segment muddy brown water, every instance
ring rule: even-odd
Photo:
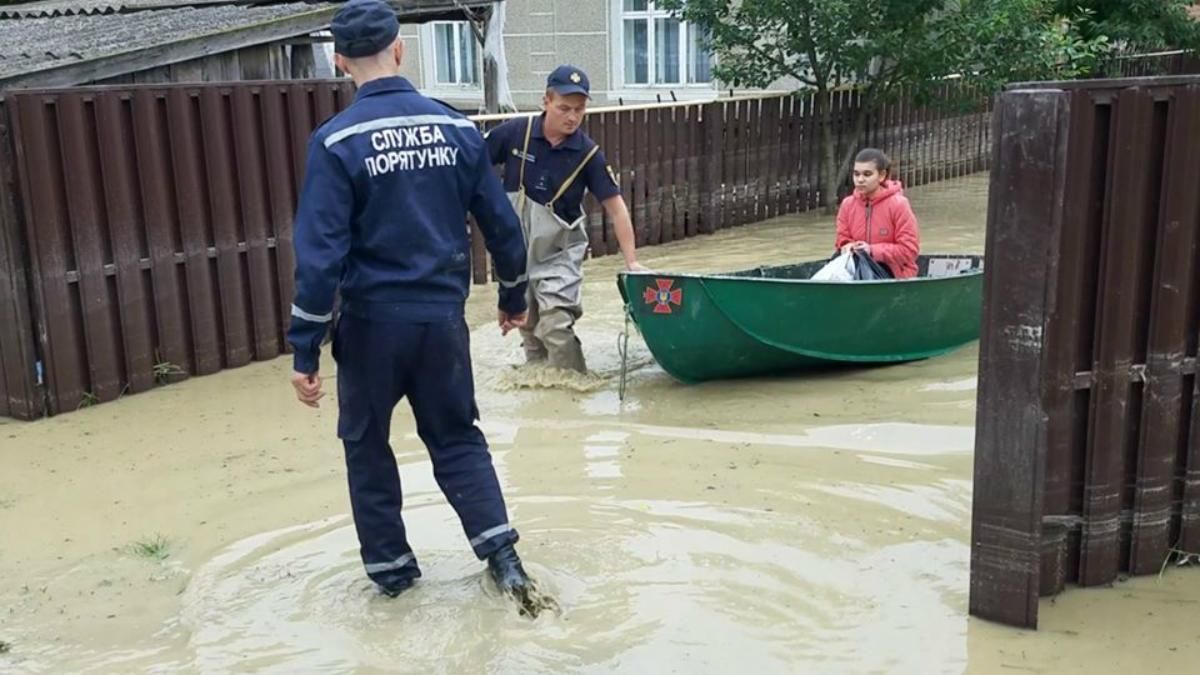
[[[1190,569],[1121,583],[1115,589],[1074,591],[1042,604],[1040,632],[1018,631],[971,619],[966,614],[977,347],[928,361],[873,370],[685,386],[657,368],[639,337],[633,336],[628,398],[619,402],[617,337],[623,326],[613,258],[589,262],[581,334],[593,375],[573,378],[512,368],[521,358],[516,338],[502,339],[491,322],[494,290],[476,287],[470,308],[480,407],[528,567],[563,608],[529,622],[494,592],[437,487],[406,406],[398,408],[393,436],[406,492],[405,516],[426,576],[414,590],[392,601],[375,593],[362,573],[350,520],[332,394],[316,413],[291,399],[287,359],[258,364],[34,424],[0,423],[0,642],[0,672],[723,673],[1187,673],[1200,661],[1200,576]],[[722,271],[823,256],[832,240],[831,220],[811,213],[646,250],[643,261],[655,269]],[[982,251],[987,177],[977,176],[910,191],[928,252]],[[134,552],[136,543],[156,543],[160,559]]]

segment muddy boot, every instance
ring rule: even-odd
[[[503,594],[513,597],[521,607],[523,613],[527,612],[534,613],[531,607],[532,582],[522,565],[513,545],[507,544],[489,556],[487,560],[489,571],[498,588]]]
[[[520,330],[527,363],[538,363],[545,362],[549,356],[546,347],[541,340],[534,336],[532,331],[524,328]]]
[[[408,577],[394,579],[390,579],[383,582],[377,582],[380,592],[390,598],[394,598],[410,588],[414,585],[415,579]]]

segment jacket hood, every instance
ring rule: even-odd
[[[881,184],[879,188],[869,199],[870,204],[876,204],[897,194],[903,195],[904,192],[902,183],[897,179],[889,179]],[[855,189],[854,195],[860,201],[867,202],[868,198]]]

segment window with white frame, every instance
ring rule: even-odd
[[[654,0],[621,0],[620,23],[623,82],[627,85],[671,85],[675,86],[706,85],[712,82],[712,58],[704,46],[704,33],[699,27],[674,17],[670,12],[659,8]]]
[[[431,63],[430,71],[427,76],[431,78],[431,84],[441,87],[478,87],[480,83],[480,58],[474,33],[469,23],[461,20],[461,22],[432,22],[429,27],[432,49],[428,52]]]

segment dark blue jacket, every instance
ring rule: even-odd
[[[547,204],[577,168],[596,144],[582,129],[575,131],[556,148],[544,137],[544,113],[533,118],[525,167],[525,187],[529,198],[540,204]],[[555,213],[569,224],[584,214],[582,204],[586,189],[601,203],[621,193],[620,186],[602,151],[597,150],[577,178],[554,206]],[[491,163],[504,165],[504,185],[507,192],[516,192],[520,186],[522,155],[526,130],[530,120],[523,116],[506,121],[490,131],[486,136]]]
[[[526,310],[526,249],[520,222],[492,169],[486,145],[475,123],[440,103],[419,94],[405,78],[395,77],[364,83],[352,104],[313,132],[308,149],[308,163],[294,228],[296,286],[289,337],[297,372],[312,373],[318,370],[320,346],[332,319],[335,294],[340,288],[343,312],[370,319],[422,322],[442,321],[462,317],[470,282],[470,241],[466,225],[467,211],[474,215],[492,255],[500,285],[500,309],[515,314]]]

